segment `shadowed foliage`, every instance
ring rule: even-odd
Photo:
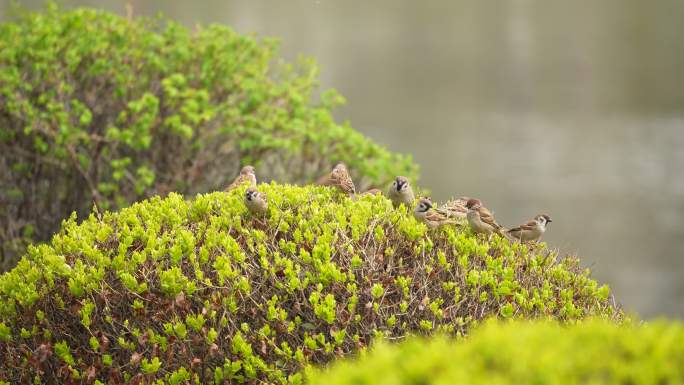
[[[332,188],[283,186],[274,183],[258,185],[269,198],[269,213],[263,218],[249,214],[243,202],[244,186],[229,193],[215,192],[188,201],[178,194],[137,203],[116,213],[93,214],[81,224],[69,219],[49,244],[32,246],[16,268],[0,277],[0,378],[11,383],[78,383],[83,381],[150,383],[160,379],[175,385],[195,377],[205,384],[236,382],[301,383],[303,368],[309,363],[321,364],[364,348],[377,337],[395,339],[411,334],[445,333],[461,336],[482,319],[494,316],[504,318],[545,318],[571,322],[591,315],[620,322],[624,314],[614,306],[607,287],[598,285],[574,258],[560,258],[543,244],[526,246],[494,236],[490,241],[475,236],[465,227],[447,227],[430,231],[401,206],[395,210],[384,196],[366,196],[354,201]]]
[[[191,30],[174,22],[157,19],[129,20],[109,13],[86,9],[62,11],[51,4],[45,13],[23,13],[0,25],[0,271],[14,264],[30,241],[44,241],[57,230],[61,221],[73,211],[84,218],[95,203],[102,209],[122,207],[143,198],[172,191],[191,194],[216,190],[228,184],[244,163],[254,163],[261,179],[301,183],[313,180],[339,160],[349,164],[360,187],[383,184],[398,173],[417,177],[417,169],[410,158],[391,153],[348,126],[335,122],[330,111],[344,100],[333,90],[323,91],[317,99],[311,95],[318,90],[318,70],[313,60],[303,59],[295,66],[278,59],[275,41],[241,35],[224,26],[212,25]]]

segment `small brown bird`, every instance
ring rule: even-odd
[[[507,231],[508,235],[523,242],[532,241],[539,241],[546,230],[547,225],[552,222],[551,218],[545,214],[536,215],[533,220]]]
[[[436,210],[445,214],[450,217],[455,218],[462,220],[466,219],[468,210],[466,207],[467,201],[471,198],[463,197],[459,197],[461,198],[452,199],[448,201],[443,205]]]
[[[332,186],[336,187],[345,193],[350,195],[354,197],[356,192],[354,184],[350,175],[346,167],[343,163],[338,163],[333,169],[329,175],[324,179],[322,183],[323,185]]]
[[[253,214],[260,215],[265,215],[268,210],[268,206],[267,197],[265,193],[260,192],[254,187],[249,187],[245,193],[245,203],[247,207]]]
[[[247,182],[249,182],[250,186],[256,186],[257,183],[254,166],[248,165],[242,168],[239,175],[236,178],[224,191],[230,191],[238,187]]]
[[[469,199],[466,204],[468,211],[466,217],[470,225],[474,232],[487,235],[490,235],[494,232],[501,234],[504,228],[495,221],[492,213],[482,205],[481,201],[477,199]]]
[[[382,191],[381,190],[376,188],[372,188],[360,194],[361,195],[382,195]]]
[[[403,204],[408,208],[410,208],[416,198],[413,192],[409,181],[407,177],[401,176],[397,176],[389,188],[388,195],[392,202],[395,208]]]
[[[414,217],[418,220],[426,224],[430,228],[436,228],[443,225],[456,224],[458,223],[454,220],[449,218],[445,215],[433,209],[432,202],[427,198],[420,198],[414,210]]]

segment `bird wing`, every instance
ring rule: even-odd
[[[439,222],[443,221],[447,219],[446,215],[436,210],[431,210],[426,213],[425,219],[432,221]]]
[[[425,217],[427,221],[441,223],[457,223],[456,221],[449,219],[449,216],[442,213],[436,210],[431,210],[427,212]]]
[[[355,187],[353,182],[351,178],[348,173],[344,172],[333,172],[331,175],[332,184],[338,187],[344,191],[351,194],[355,193]]]
[[[242,184],[247,181],[247,177],[244,175],[240,175],[223,191],[230,191],[238,187]]]
[[[512,228],[507,232],[519,232],[529,230],[534,230],[536,226],[536,222],[532,220],[524,224],[522,224],[517,227]]]
[[[449,215],[449,208],[443,205],[437,208],[434,208],[434,211],[442,215],[447,216]]]
[[[489,210],[484,207],[482,207],[478,210],[479,212],[481,221],[491,226],[496,229],[500,229],[503,227],[502,226],[498,224],[495,220],[493,215]]]
[[[440,206],[437,210],[449,216],[453,214],[460,214],[465,215],[468,211],[465,206],[465,203],[461,202],[459,197],[459,199],[447,201],[444,205]]]

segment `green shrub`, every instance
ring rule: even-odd
[[[250,216],[243,202],[244,187],[232,192],[203,194],[188,202],[175,192],[164,199],[155,197],[114,213],[93,214],[80,225],[71,217],[49,244],[31,246],[16,268],[0,277],[0,345],[5,357],[0,363],[0,379],[23,384],[38,376],[40,381],[65,383],[82,375],[104,380],[166,379],[190,376],[206,384],[259,381],[300,383],[302,368],[311,363],[322,363],[365,347],[377,337],[399,338],[408,334],[447,333],[464,336],[471,327],[486,317],[519,318],[546,318],[570,321],[592,316],[621,321],[623,312],[613,306],[607,286],[599,286],[574,258],[558,258],[544,245],[526,246],[496,237],[489,241],[476,237],[468,229],[447,228],[429,230],[402,207],[397,209],[383,196],[365,196],[355,202],[331,188],[286,186],[273,183],[258,187],[269,196],[269,214],[263,218]]]
[[[357,360],[335,363],[329,370],[313,372],[310,379],[311,385],[418,384],[468,384],[472,385],[539,384],[609,384],[660,385],[684,383],[684,326],[678,323],[660,321],[644,326],[620,326],[596,320],[565,327],[551,322],[489,322],[474,332],[467,340],[455,341],[443,337],[428,340],[413,338],[398,345],[384,343],[376,344],[369,353]]]
[[[177,23],[158,19],[138,19],[131,21],[113,14],[86,9],[64,12],[51,5],[45,13],[24,13],[0,27],[0,270],[12,266],[29,241],[44,241],[59,228],[60,221],[74,211],[84,218],[95,203],[102,209],[122,207],[143,198],[172,191],[191,194],[221,189],[235,177],[242,163],[255,163],[260,179],[302,183],[313,180],[339,160],[348,163],[360,187],[383,184],[398,174],[418,175],[412,160],[389,152],[345,124],[336,124],[330,111],[344,100],[333,90],[325,90],[315,101],[311,94],[318,89],[318,69],[312,60],[303,59],[296,66],[277,59],[277,45],[273,40],[241,35],[224,26],[197,27],[191,31]]]

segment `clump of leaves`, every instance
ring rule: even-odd
[[[175,193],[135,204],[116,213],[93,214],[79,225],[72,216],[48,245],[32,246],[16,268],[0,277],[0,378],[15,384],[33,381],[63,383],[85,378],[119,383],[194,378],[206,384],[269,382],[274,383],[301,383],[303,368],[363,349],[377,338],[400,338],[407,335],[439,332],[463,336],[483,318],[546,318],[572,322],[591,315],[621,322],[624,314],[614,306],[607,287],[598,285],[574,258],[560,258],[543,244],[528,246],[495,237],[490,241],[475,236],[466,228],[427,229],[402,206],[397,209],[383,196],[366,196],[354,201],[331,188],[260,184],[259,189],[269,196],[269,213],[264,217],[250,215],[243,202],[244,186],[230,193],[219,192],[201,195],[190,201]]]
[[[684,327],[681,323],[660,321],[646,325],[617,325],[594,320],[564,327],[552,322],[489,322],[475,331],[467,340],[455,342],[443,337],[428,340],[413,338],[406,342],[392,345],[382,342],[375,345],[370,353],[354,361],[337,362],[329,370],[313,372],[309,380],[312,385],[357,385],[389,383],[400,385],[417,384],[542,384],[684,384],[684,349],[680,346],[684,336]]]
[[[312,60],[304,59],[295,65],[279,61],[276,41],[241,35],[222,25],[211,25],[190,30],[177,23],[160,19],[126,19],[109,13],[87,9],[61,11],[51,4],[44,13],[20,13],[10,22],[0,24],[0,271],[12,265],[30,241],[46,241],[73,210],[85,217],[95,201],[101,209],[122,207],[144,198],[173,191],[191,194],[216,190],[228,184],[244,162],[256,164],[260,178],[302,183],[316,179],[336,161],[347,162],[362,188],[371,184],[382,185],[398,173],[417,177],[417,168],[409,157],[390,153],[349,126],[335,122],[330,111],[344,99],[333,90],[325,90],[315,101],[311,94],[318,89],[318,68]]]

